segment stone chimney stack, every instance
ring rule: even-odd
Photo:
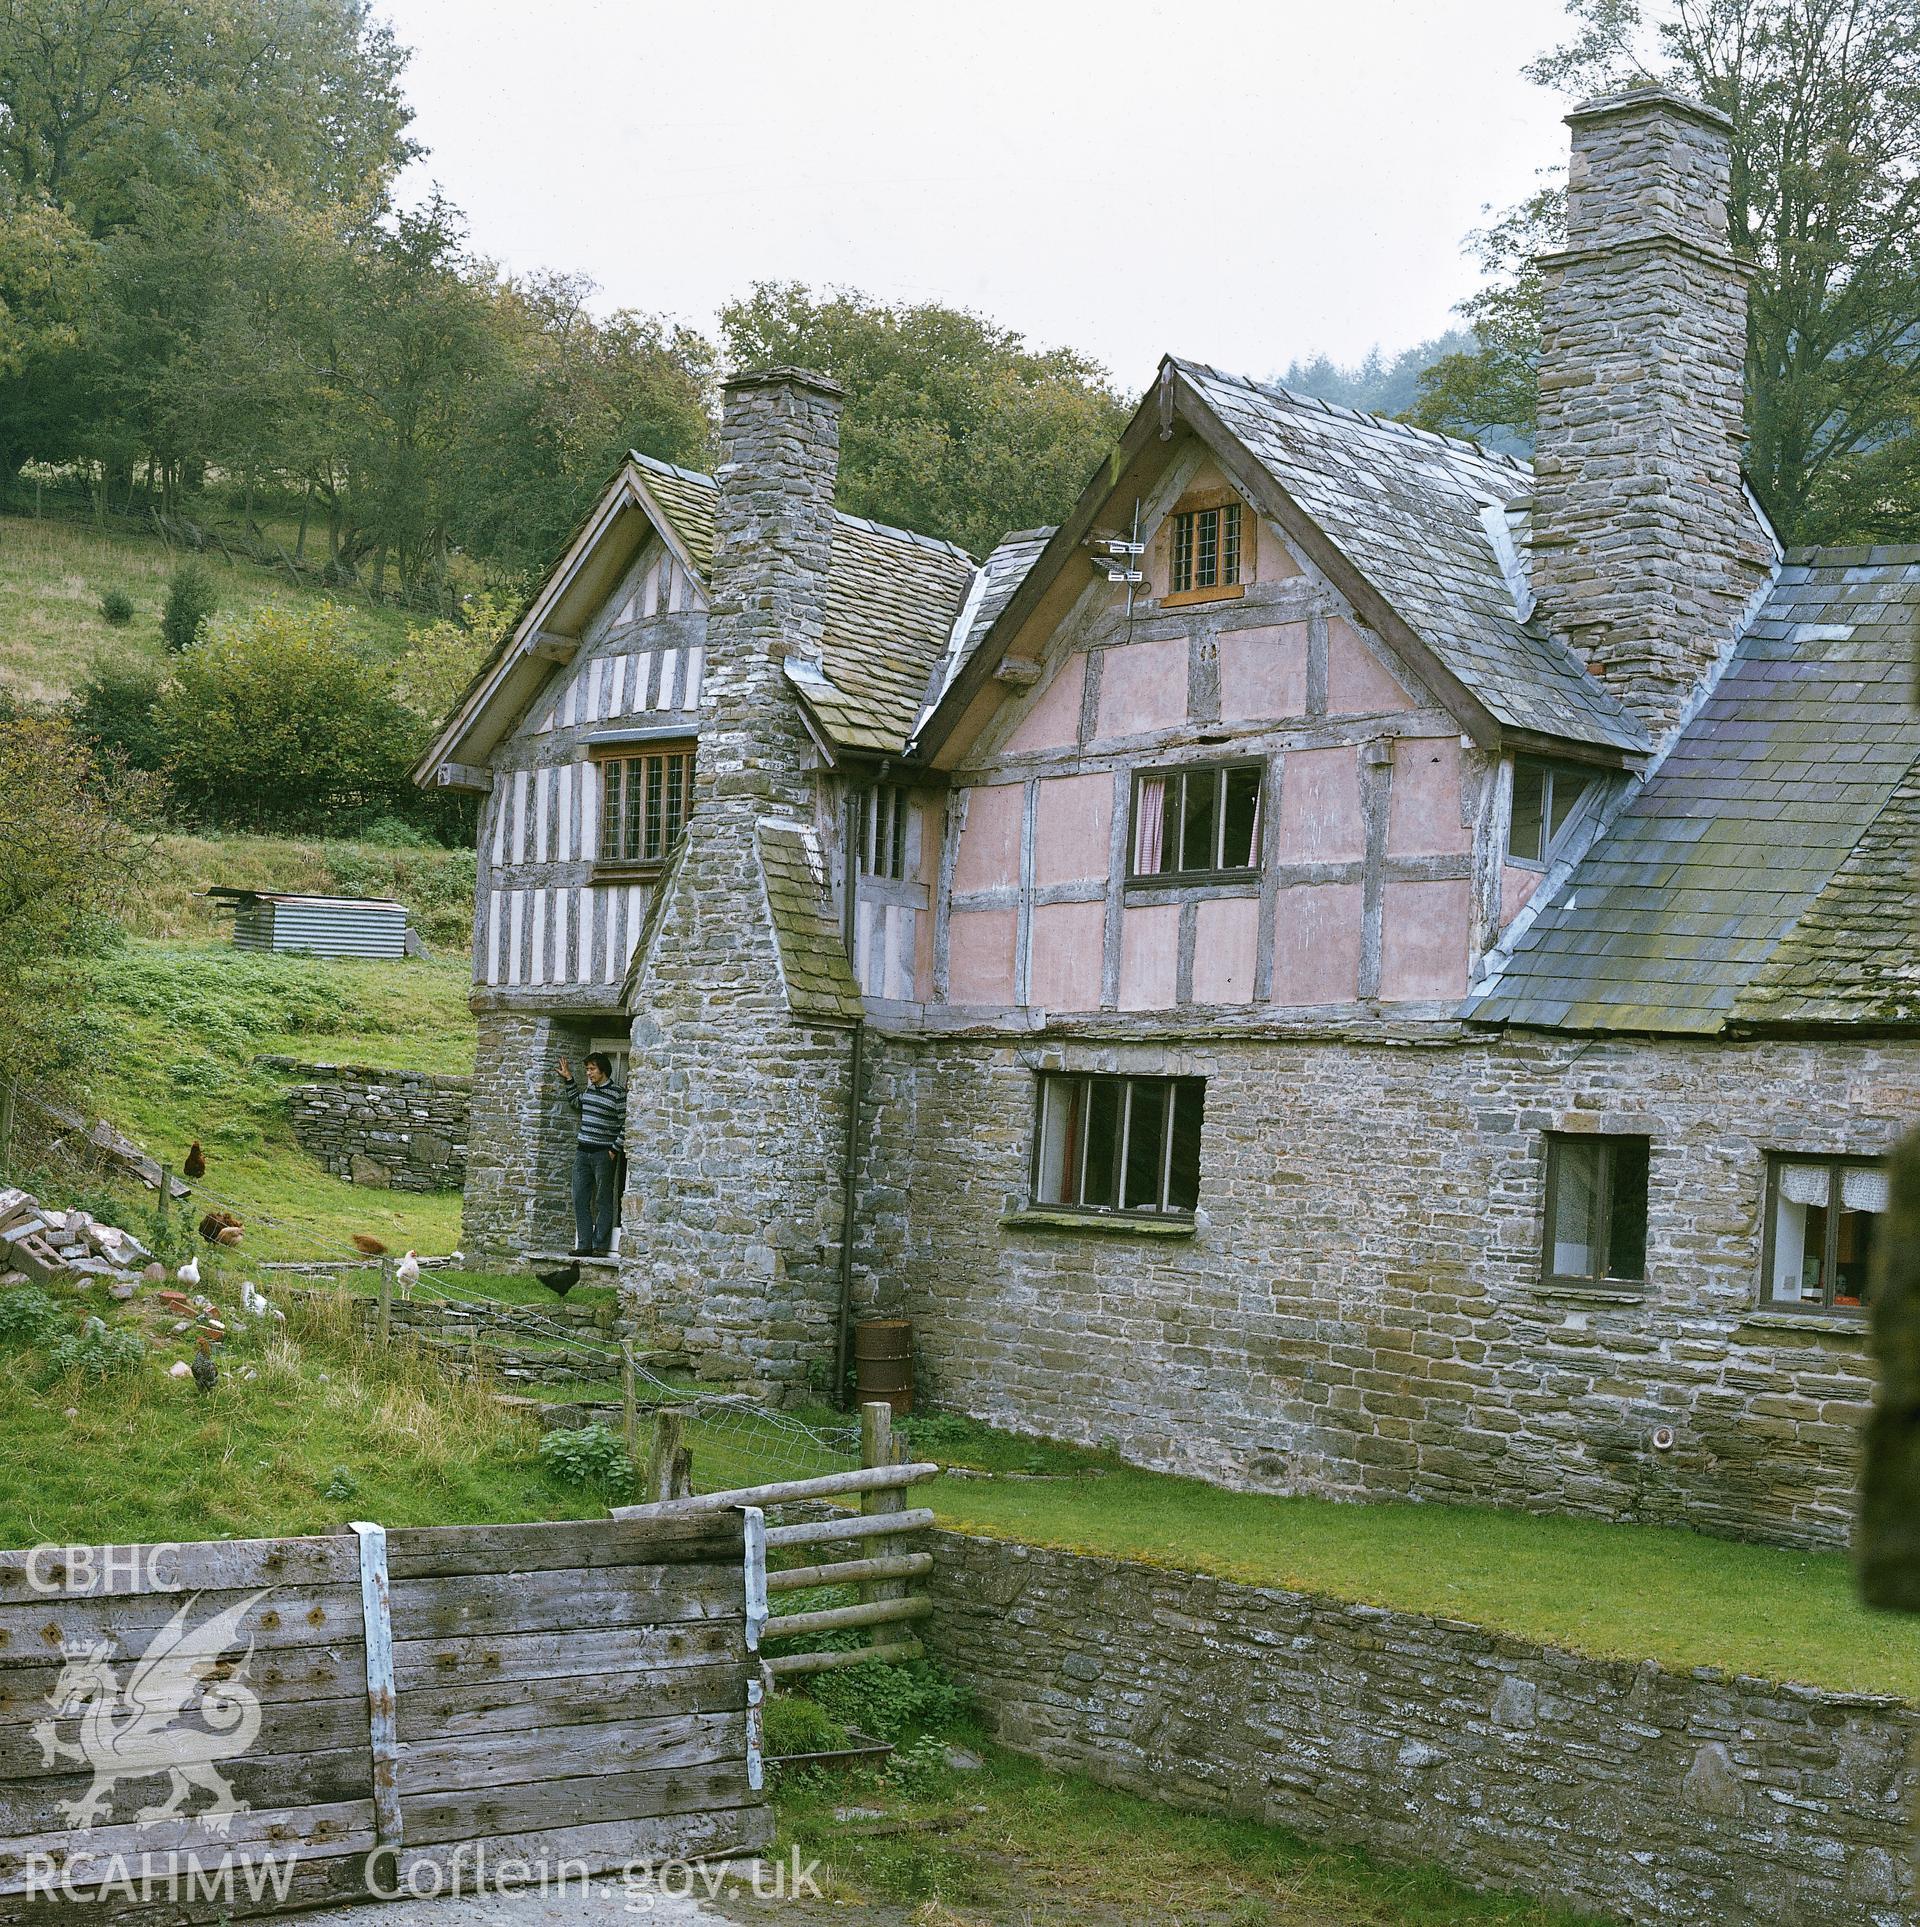
[[[739,373],[724,384],[715,540],[711,572],[705,693],[710,712],[701,729],[697,794],[704,808],[745,800],[747,818],[767,810],[811,821],[808,737],[786,675],[787,665],[817,668],[822,659],[843,389],[822,375],[787,366]]]
[[[1532,583],[1544,615],[1659,742],[1680,718],[1699,683],[1721,657],[1771,566],[1772,548],[1742,484],[1747,267],[1729,248],[1727,224],[1731,120],[1705,103],[1651,88],[1588,103],[1572,111],[1567,248],[1540,259],[1546,282],[1532,525]]]

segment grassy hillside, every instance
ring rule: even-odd
[[[165,654],[158,623],[170,573],[188,554],[170,550],[157,534],[97,528],[62,520],[0,516],[0,686],[33,703],[59,700],[83,679],[96,659],[138,660]],[[226,561],[217,553],[196,558],[212,578],[222,611],[317,600],[325,593],[253,563]],[[404,646],[408,623],[425,619],[391,607],[370,608],[362,597],[353,603],[356,625],[376,652],[395,655]],[[101,598],[110,590],[123,591],[135,604],[132,622],[116,628],[101,615]]]

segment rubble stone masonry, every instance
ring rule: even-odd
[[[1559,1509],[1809,1546],[1845,1543],[1854,1509],[1858,1431],[1872,1392],[1864,1320],[1757,1309],[1768,1151],[1884,1154],[1920,1105],[1920,1046],[1893,1043],[1668,1041],[1451,1033],[1382,1038],[1212,1035],[1199,1023],[1184,1037],[937,1038],[890,1041],[872,1086],[884,1105],[867,1176],[861,1302],[914,1319],[925,1397],[1025,1433],[1117,1447],[1131,1461],[1249,1489]],[[1026,1212],[1037,1070],[1055,1067],[1205,1078],[1200,1208],[1187,1236],[1103,1222],[1074,1227]],[[1541,1276],[1545,1131],[1643,1132],[1653,1140],[1645,1293],[1549,1286]]]
[[[268,1058],[267,1067],[310,1079],[288,1093],[289,1112],[296,1141],[336,1176],[359,1184],[418,1191],[461,1188],[465,1175],[472,1078],[360,1066],[305,1063],[287,1058]]]
[[[1136,1564],[941,1532],[936,1536],[928,1646],[970,1689],[997,1739],[1048,1764],[1181,1806],[1246,1815],[1315,1838],[1353,1843],[1389,1860],[1437,1864],[1476,1886],[1524,1891],[1616,1919],[1694,1927],[1905,1927],[1912,1920],[1907,1822],[1920,1710],[1900,1700],[1580,1656],[1468,1625]]]

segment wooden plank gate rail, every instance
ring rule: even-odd
[[[550,1881],[643,1862],[757,1850],[771,1837],[758,1748],[757,1577],[765,1567],[759,1515],[731,1508],[676,1518],[387,1531],[370,1524],[315,1538],[0,1552],[0,1922],[39,1924],[101,1916],[157,1924],[473,1881],[516,1860]]]
[[[757,1630],[761,1640],[782,1643],[855,1629],[866,1632],[866,1642],[853,1649],[787,1650],[762,1661],[763,1683],[879,1660],[898,1661],[918,1657],[923,1649],[910,1627],[933,1612],[932,1599],[909,1591],[909,1582],[928,1576],[934,1564],[931,1552],[905,1549],[910,1538],[934,1523],[931,1509],[906,1507],[905,1489],[941,1471],[935,1462],[903,1462],[892,1437],[890,1405],[879,1401],[861,1407],[862,1465],[859,1469],[760,1486],[670,1498],[613,1509],[613,1518],[634,1522],[705,1518],[736,1507],[764,1511],[794,1505],[819,1506],[856,1498],[861,1512],[786,1524],[756,1525],[748,1537],[747,1559],[752,1568],[758,1548],[759,1573],[748,1578],[749,1590],[763,1597],[845,1584],[860,1588],[855,1604],[766,1616]],[[824,1545],[846,1545],[870,1540],[865,1555],[766,1569],[766,1554]],[[655,1462],[683,1457],[678,1415],[666,1412],[656,1432]]]

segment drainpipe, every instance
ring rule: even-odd
[[[843,1181],[834,1399],[844,1410],[850,1406],[854,1396],[848,1384],[852,1314],[854,1237],[856,1228],[858,1131],[864,1084],[864,1016],[855,1017],[850,1046],[849,1100],[843,1157]],[[856,951],[858,792],[850,783],[846,797],[843,843],[843,939],[849,964],[858,988]]]

